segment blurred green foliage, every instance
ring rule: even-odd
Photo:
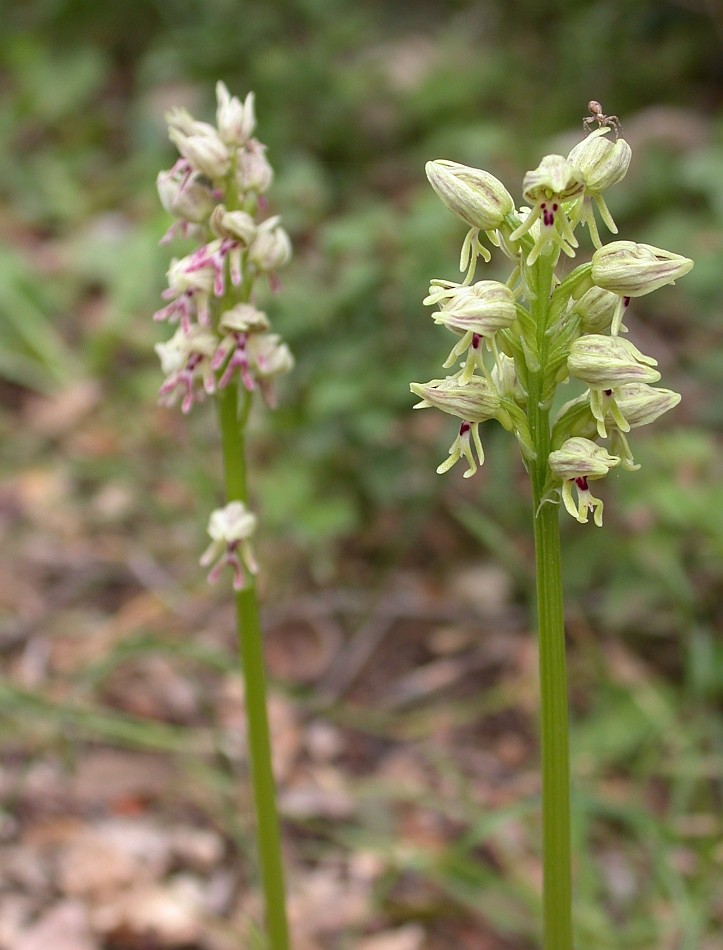
[[[459,524],[506,563],[524,597],[529,549],[529,502],[513,441],[491,428],[484,433],[488,462],[471,484],[433,474],[453,435],[453,423],[412,415],[408,381],[436,375],[449,343],[421,304],[430,277],[455,278],[457,248],[464,229],[438,202],[424,180],[424,161],[442,156],[490,169],[518,196],[522,173],[548,149],[565,151],[577,138],[589,98],[620,116],[634,150],[633,170],[609,197],[622,236],[661,245],[695,258],[696,268],[680,285],[635,303],[630,334],[661,361],[665,384],[684,393],[683,405],[655,433],[634,433],[642,471],[608,478],[604,531],[563,523],[569,602],[594,630],[621,636],[677,691],[664,708],[686,702],[673,731],[691,746],[721,756],[723,681],[723,447],[723,348],[723,115],[723,12],[719,4],[661,0],[441,0],[397,4],[335,0],[107,0],[5,0],[0,44],[0,374],[15,384],[48,392],[81,372],[101,379],[112,400],[134,412],[150,411],[160,377],[151,345],[164,334],[151,320],[171,252],[156,245],[168,223],[155,196],[155,172],[174,161],[162,119],[165,108],[184,103],[202,119],[212,112],[213,82],[222,77],[234,93],[256,92],[259,131],[278,176],[269,198],[291,231],[296,257],[283,276],[284,292],[263,303],[297,355],[298,368],[283,394],[280,410],[255,426],[255,490],[268,531],[289,541],[322,580],[347,569],[339,551],[364,559],[370,576],[402,562],[445,570],[450,551],[438,526]],[[652,755],[664,726],[636,696],[592,678],[587,719],[576,740],[595,757],[597,772]],[[644,816],[600,815],[594,803],[581,802],[578,834],[595,836],[602,822],[631,829],[657,853],[659,831]],[[599,908],[600,878],[583,874],[581,913],[591,946],[610,946],[611,918]],[[218,481],[196,458],[172,463],[200,493],[199,528]],[[656,932],[641,895],[623,946],[651,946]],[[691,808],[720,808],[720,785],[708,780],[680,793]],[[682,946],[696,946],[711,901],[705,877]],[[680,893],[682,875],[662,869],[653,893]],[[200,444],[209,445],[207,414],[192,420]]]

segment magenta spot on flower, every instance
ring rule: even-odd
[[[556,203],[554,203],[552,207],[554,213],[555,212],[558,210],[558,204]]]
[[[587,478],[584,476],[575,479],[575,483],[578,489],[582,491],[588,491],[588,485]]]
[[[546,203],[541,203],[541,206],[540,206],[543,211],[547,208]]]
[[[459,432],[460,436],[467,434],[470,430],[471,427],[469,423],[465,421],[461,424]]]
[[[624,307],[627,307],[628,306],[630,302],[630,298],[629,296],[625,296],[624,298],[623,296],[623,301]]]
[[[472,347],[473,349],[477,349],[479,348],[480,338],[480,334],[476,333],[473,334],[472,343]]]
[[[603,391],[605,396],[611,396],[613,391],[611,390],[613,389],[607,389]]]

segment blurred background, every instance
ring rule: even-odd
[[[257,93],[258,131],[277,173],[270,209],[282,214],[296,249],[280,294],[262,302],[298,358],[276,411],[252,416],[252,495],[260,517],[261,591],[273,688],[270,700],[296,950],[508,950],[538,947],[541,878],[535,645],[530,626],[532,559],[529,493],[513,439],[492,424],[482,433],[488,460],[475,479],[434,475],[456,431],[440,413],[412,413],[408,382],[437,376],[450,342],[421,303],[431,277],[455,278],[463,226],[439,203],[423,177],[426,160],[443,157],[491,170],[520,199],[521,175],[549,151],[566,151],[580,136],[589,98],[619,116],[634,153],[630,173],[608,196],[623,238],[653,243],[696,259],[682,284],[633,303],[629,337],[660,362],[664,385],[684,394],[680,408],[633,440],[641,471],[606,479],[604,530],[563,520],[572,707],[576,926],[584,948],[723,949],[723,440],[723,123],[723,4],[718,0],[440,0],[398,4],[336,0],[4,0],[0,44],[0,737],[0,949],[69,950],[259,947],[259,909],[244,737],[243,699],[227,585],[209,590],[197,565],[209,512],[223,498],[213,407],[196,407],[188,419],[155,405],[161,375],[153,347],[169,330],[152,322],[169,259],[187,246],[157,247],[169,223],[156,197],[155,176],[174,162],[162,114],[175,104],[212,119],[214,83],[222,77],[234,94]],[[482,276],[507,277],[497,256]]]

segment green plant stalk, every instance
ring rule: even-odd
[[[533,499],[541,710],[543,862],[543,945],[546,950],[572,950],[569,729],[563,599],[558,506],[541,502],[547,474],[550,445],[549,409],[540,404],[549,338],[546,334],[554,260],[552,256],[542,255],[531,270],[536,297],[531,303],[532,314],[535,319],[540,369],[530,374],[528,419],[537,457],[530,467]]]
[[[266,678],[256,589],[252,578],[247,576],[246,587],[235,594],[236,612],[242,670],[245,686],[245,702],[248,727],[248,740],[256,819],[258,852],[266,914],[266,926],[270,950],[288,950],[289,938],[285,904],[285,891],[280,836],[271,754],[266,697]],[[238,386],[234,383],[227,386],[219,398],[219,415],[227,502],[238,500],[247,503],[247,488],[245,454],[245,428],[252,395],[244,390],[239,406]]]

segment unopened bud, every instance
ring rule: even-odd
[[[627,241],[617,241],[606,245],[596,251],[592,259],[592,279],[596,285],[624,297],[636,297],[645,295],[687,274],[693,268],[693,261],[671,252],[648,245]]]
[[[249,354],[260,377],[272,377],[290,372],[294,365],[294,358],[287,344],[283,342],[278,334],[269,333],[250,337],[248,345]]]
[[[499,394],[514,399],[518,399],[523,395],[517,378],[514,359],[503,353],[499,353],[496,361],[491,373],[492,380]]]
[[[502,183],[492,175],[484,171],[447,160],[437,160],[426,163],[426,172],[429,182],[446,207],[473,228],[486,231],[495,230],[501,225],[506,215],[514,209],[514,201]]]
[[[180,107],[176,107],[165,113],[165,118],[169,128],[169,132],[174,130],[180,132],[185,136],[194,136],[217,137],[217,131],[211,124],[195,120],[186,109]]]
[[[253,92],[249,92],[243,104],[236,96],[232,97],[224,83],[219,81],[216,87],[216,92],[218,105],[217,112],[217,122],[219,137],[228,145],[242,146],[250,137],[255,127],[254,98]]]
[[[210,218],[210,227],[214,234],[221,238],[229,238],[240,241],[247,246],[251,244],[256,236],[257,228],[253,218],[246,212],[240,210],[228,212],[223,205],[218,205],[214,210]]]
[[[237,157],[236,178],[236,183],[240,193],[252,191],[259,195],[267,191],[273,180],[273,170],[265,155],[266,147],[254,139],[250,139],[244,150],[239,152]]]
[[[651,367],[658,365],[656,360],[643,354],[629,341],[618,337],[609,337],[597,334],[592,334],[581,337],[572,343],[568,360],[568,368],[570,375],[588,384],[592,389],[607,390],[632,382],[654,383],[660,379],[660,373]]]
[[[523,196],[526,201],[536,204],[541,200],[556,198],[563,201],[571,199],[582,193],[584,186],[584,179],[581,171],[573,165],[562,156],[553,154],[544,157],[537,168],[526,173],[523,180]]]
[[[471,423],[477,423],[494,417],[500,409],[500,397],[485,378],[474,375],[467,384],[462,384],[457,377],[434,380],[424,384],[410,383],[410,390],[422,400],[413,407],[419,409],[433,406]]]
[[[606,137],[610,129],[600,128],[590,134],[573,148],[568,156],[568,161],[582,171],[585,181],[585,191],[591,195],[598,195],[624,178],[628,170],[633,152],[628,143],[622,138],[612,141]]]
[[[175,128],[170,128],[169,136],[183,157],[187,159],[195,170],[213,180],[223,177],[229,169],[230,159],[227,147],[214,131],[214,135],[194,135],[188,136]]]

